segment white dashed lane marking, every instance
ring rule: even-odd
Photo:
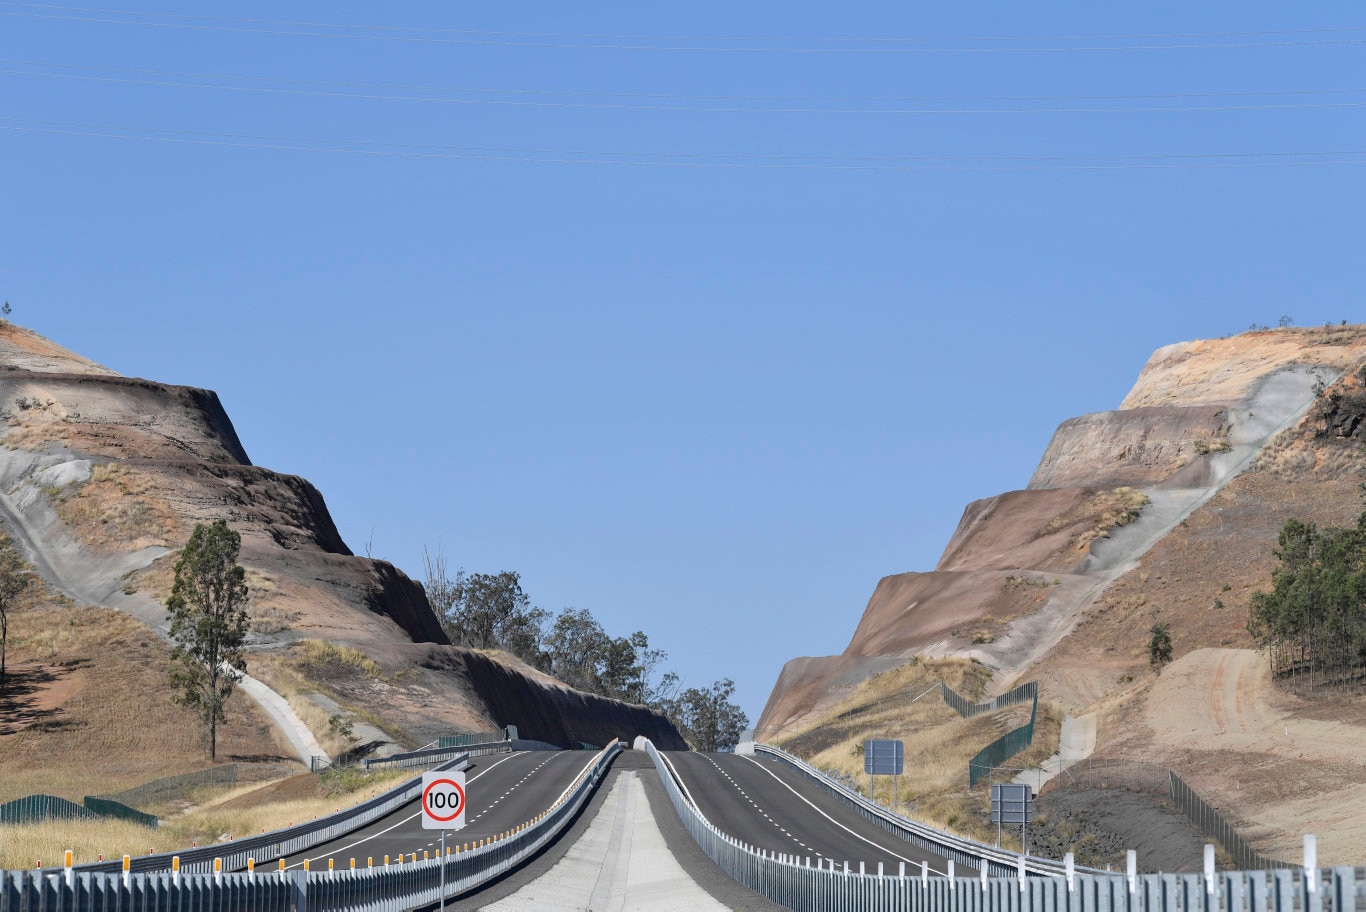
[[[761,813],[764,818],[774,825],[773,826],[799,846],[808,851],[812,851],[808,845],[782,827],[765,812],[759,806],[729,774],[717,764],[715,760],[709,756],[705,757],[737,791],[746,800]]]

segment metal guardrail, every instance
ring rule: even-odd
[[[642,738],[677,812],[703,851],[738,881],[775,902],[799,912],[894,910],[898,912],[1353,912],[1366,906],[1366,869],[1348,867],[1214,873],[1212,849],[1206,852],[1206,873],[1139,875],[1079,872],[1067,864],[1061,873],[1043,877],[1027,875],[1025,856],[1016,856],[1015,875],[991,877],[983,865],[981,878],[930,877],[923,868],[919,876],[907,876],[903,865],[893,874],[858,869],[812,866],[808,858],[756,850],[715,827],[687,800],[654,746]]]
[[[834,780],[806,762],[782,749],[757,743],[754,751],[775,757],[792,766],[808,778],[870,821],[908,842],[961,864],[973,867],[987,866],[992,875],[1006,875],[1018,872],[1021,855],[941,831],[899,815],[842,783]],[[1024,856],[1026,873],[1049,876],[1065,873],[1066,867],[1063,862],[1032,856]],[[1074,867],[1076,871],[1094,874],[1105,873],[1097,869]]]
[[[421,779],[405,782],[363,803],[314,821],[260,835],[198,848],[134,857],[131,861],[133,873],[169,870],[173,857],[179,857],[182,871],[209,871],[217,859],[221,859],[223,870],[231,871],[245,869],[249,859],[274,859],[303,851],[349,832],[382,817],[417,797],[421,790]],[[114,873],[122,870],[121,860],[77,866],[76,871]],[[449,769],[460,767],[468,758],[463,754],[436,768]]]
[[[225,874],[194,872],[111,873],[89,869],[27,872],[0,871],[0,912],[95,912],[109,909],[128,910],[194,909],[198,912],[249,910],[256,912],[398,912],[439,902],[444,881],[446,899],[464,894],[522,864],[558,835],[585,804],[624,745],[616,741],[600,753],[550,807],[535,818],[471,850],[406,864],[323,872],[286,871]]]
[[[429,766],[443,759],[462,755],[470,757],[513,750],[512,742],[504,740],[500,741],[466,745],[458,747],[440,747],[425,749],[392,755],[388,757],[363,760],[357,765],[366,770],[414,768]]]

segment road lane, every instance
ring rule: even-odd
[[[467,845],[505,832],[547,809],[597,755],[596,751],[535,751],[476,757],[466,771],[467,791],[466,828],[447,832],[447,846]],[[410,859],[415,852],[420,859],[425,850],[436,856],[440,845],[441,831],[424,829],[417,799],[352,834],[285,858],[287,868],[301,867],[306,857],[312,870],[325,870],[330,858],[339,869],[349,868],[352,859],[363,868],[371,858],[379,866],[387,854],[395,864],[401,855]],[[269,863],[272,867],[279,863],[273,859]]]
[[[722,830],[760,849],[811,859],[813,865],[833,860],[838,868],[847,861],[855,872],[861,860],[872,874],[881,861],[887,874],[896,874],[904,861],[908,874],[919,874],[921,860],[929,862],[932,874],[942,874],[948,869],[945,859],[902,840],[872,823],[800,774],[778,761],[727,754],[704,754],[685,752],[665,752],[705,817]],[[977,872],[959,865],[954,873],[969,877]]]

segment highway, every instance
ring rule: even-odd
[[[530,751],[474,757],[466,771],[467,825],[463,830],[447,832],[447,846],[465,845],[503,833],[547,809],[594,758],[597,751]],[[420,860],[425,850],[436,856],[440,845],[440,831],[423,829],[417,799],[355,832],[285,859],[287,868],[300,868],[307,858],[311,870],[326,870],[330,858],[338,869],[349,868],[354,857],[357,867],[365,867],[369,859],[381,866],[386,855],[396,864],[401,854],[410,860],[414,852]],[[258,859],[258,865],[274,867],[278,859]]]
[[[929,862],[931,875],[947,873],[946,859],[919,848],[883,830],[785,764],[770,758],[688,752],[662,752],[703,814],[718,828],[762,850],[811,858],[812,865],[834,863],[841,868],[846,861],[855,872],[861,860],[869,873],[876,873],[879,861],[887,874],[896,874],[904,861],[907,875],[919,875],[922,860]],[[959,865],[954,874],[973,877],[978,871]]]

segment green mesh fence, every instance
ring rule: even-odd
[[[91,811],[101,816],[127,820],[156,830],[158,823],[158,818],[154,815],[144,813],[115,800],[105,797],[87,796],[83,799],[85,807]]]
[[[53,819],[93,819],[99,816],[81,805],[63,798],[42,794],[33,794],[0,805],[0,825],[14,825],[40,822]]]
[[[964,718],[971,718],[977,715],[997,710],[1009,706],[1037,700],[1038,681],[1032,681],[1020,685],[988,701],[977,703],[959,694],[951,688],[941,682],[939,686],[944,702]]]
[[[969,788],[973,787],[995,767],[1000,765],[1006,760],[1029,747],[1033,739],[1038,706],[1037,693],[1035,688],[1030,718],[1028,723],[1007,733],[981,750],[969,763]]]

